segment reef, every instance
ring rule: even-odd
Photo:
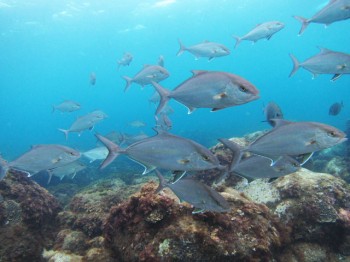
[[[45,189],[40,186],[21,172],[10,171],[7,175],[0,183],[0,193],[1,197],[0,204],[0,261],[43,261],[41,254],[43,249],[52,247],[54,237],[57,231],[57,224],[56,217],[61,208],[57,200]]]

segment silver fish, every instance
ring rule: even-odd
[[[57,129],[60,131],[64,133],[65,135],[66,141],[68,138],[68,134],[71,132],[79,132],[79,136],[82,131],[89,129],[91,130],[96,124],[106,118],[107,118],[107,116],[104,112],[99,110],[96,110],[86,115],[80,117],[75,120],[69,129],[65,130],[66,129]]]
[[[197,60],[201,57],[208,57],[209,61],[217,57],[225,56],[230,54],[230,50],[225,46],[221,44],[213,42],[205,41],[199,44],[188,47],[185,47],[180,40],[178,40],[180,47],[179,51],[177,52],[177,56],[181,55],[184,51],[188,51],[194,55]]]
[[[93,72],[91,72],[90,77],[90,85],[95,85],[96,83],[96,74]]]
[[[270,120],[275,119],[283,119],[283,114],[281,108],[274,102],[272,101],[267,104],[268,105],[264,108],[264,112],[266,119],[266,121],[272,126],[274,126],[275,122]]]
[[[171,91],[165,89],[157,83],[151,82],[160,95],[161,97],[160,103],[155,114],[159,114],[170,99],[172,98],[188,107],[188,113],[192,113],[197,108],[212,108],[212,111],[216,111],[225,108],[243,104],[250,102],[259,98],[259,92],[255,87],[255,86],[245,79],[239,76],[225,72],[207,71],[192,70],[193,76],[182,83],[173,90]]]
[[[230,210],[230,206],[228,202],[217,192],[213,189],[201,182],[190,178],[184,178],[180,180],[175,183],[166,183],[163,177],[159,171],[155,170],[160,182],[159,186],[156,191],[157,194],[166,187],[169,187],[180,200],[181,202],[184,201],[194,206],[195,210],[191,213],[200,213],[209,211],[214,212],[227,212]]]
[[[294,16],[294,18],[301,22],[302,26],[299,32],[299,35],[301,35],[310,23],[315,23],[324,24],[327,26],[337,21],[345,20],[350,18],[350,0],[330,0],[328,4],[314,15],[311,18],[307,19],[299,16]]]
[[[172,122],[168,116],[168,115],[162,112],[159,114],[159,118],[156,114],[155,116],[156,124],[155,129],[158,130],[169,131],[172,127]]]
[[[90,163],[91,163],[97,160],[104,160],[108,155],[108,150],[106,147],[102,146],[101,147],[97,147],[87,151],[83,152],[82,155],[87,158],[88,158]]]
[[[322,123],[314,122],[291,122],[280,119],[275,119],[275,127],[270,131],[261,136],[249,145],[246,150],[255,154],[268,157],[275,161],[280,156],[297,156],[314,152],[334,146],[347,140],[345,137],[345,133],[334,127]]]
[[[124,92],[128,90],[128,89],[132,83],[136,83],[142,86],[143,88],[146,84],[147,85],[151,84],[152,81],[157,82],[159,82],[169,77],[169,73],[163,66],[159,65],[144,65],[143,69],[142,69],[132,78],[131,78],[127,76],[123,76],[124,80],[126,81],[126,85],[124,89]]]
[[[341,110],[344,105],[343,106],[343,102],[338,102],[333,104],[332,104],[329,109],[329,115],[334,115],[334,116],[339,114]]]
[[[74,178],[77,173],[85,169],[86,169],[86,165],[78,161],[75,161],[73,162],[63,166],[52,169],[49,173],[51,174],[48,183],[50,183],[51,177],[52,175],[57,177],[61,180],[66,176],[71,178],[72,179]]]
[[[121,66],[129,66],[133,59],[133,55],[131,53],[127,52],[126,51],[123,55],[123,57],[119,60],[117,61],[118,65],[118,71],[120,67]]]
[[[312,73],[314,78],[319,74],[334,74],[331,80],[334,81],[336,80],[344,74],[350,74],[350,55],[345,53],[333,51],[325,48],[320,48],[320,53],[314,56],[313,56],[301,63],[291,54],[290,54],[293,64],[293,68],[289,76],[289,77],[293,76],[300,67],[302,67]]]
[[[52,112],[58,110],[62,112],[73,112],[79,110],[81,107],[82,106],[78,103],[74,101],[70,100],[67,100],[57,105],[53,105],[53,109]]]
[[[109,154],[100,167],[103,168],[110,164],[113,160],[121,154],[125,154],[130,158],[145,167],[143,174],[148,173],[158,167],[163,169],[175,171],[197,171],[218,168],[224,168],[219,163],[218,159],[205,147],[191,140],[176,136],[168,133],[163,132],[152,137],[146,138],[132,144],[125,149],[121,149],[120,147],[104,137],[100,135],[96,134],[96,137],[109,149]]]
[[[129,126],[137,128],[144,127],[147,125],[144,121],[136,120],[128,123]]]
[[[235,48],[239,45],[242,40],[246,40],[254,42],[254,43],[261,39],[267,38],[266,39],[268,40],[276,33],[284,28],[284,24],[282,22],[276,21],[271,21],[259,24],[253,29],[242,37],[234,36],[233,36],[236,40]]]
[[[41,171],[45,171],[66,165],[80,158],[80,153],[77,151],[68,147],[62,145],[50,144],[45,145],[37,145],[33,146],[30,150],[11,162],[6,163],[5,168],[9,168],[16,169],[27,172],[29,176],[31,176]]]
[[[130,145],[144,139],[149,137],[148,135],[143,132],[139,132],[141,133],[134,135],[136,134],[130,134],[124,133],[122,134],[122,138],[120,144]]]

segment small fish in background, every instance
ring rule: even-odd
[[[101,146],[94,148],[90,150],[86,151],[82,153],[82,156],[86,157],[89,161],[89,163],[91,163],[97,160],[103,160],[107,157],[108,153],[108,149],[104,146]]]
[[[7,162],[0,158],[0,169],[6,171],[9,169],[13,169],[22,171],[26,172],[28,176],[32,176],[42,171],[47,171],[51,177],[50,170],[66,165],[79,159],[81,155],[80,152],[68,147],[62,145],[52,144],[45,144],[41,145],[37,145],[33,146],[30,150],[20,156],[16,159],[10,162]]]
[[[74,179],[77,173],[85,169],[86,169],[86,165],[78,161],[74,161],[66,165],[59,167],[53,169],[49,171],[53,177],[54,175],[62,180],[65,176],[71,178],[69,179]],[[51,180],[51,175],[48,182],[48,184],[49,184]]]
[[[129,122],[128,125],[132,127],[138,128],[145,127],[147,124],[145,122],[138,120],[134,120],[136,121]]]
[[[302,34],[310,23],[315,23],[324,24],[327,26],[337,21],[345,20],[350,18],[350,1],[348,0],[330,0],[328,4],[314,15],[311,18],[307,19],[300,16],[292,16],[296,19],[302,23],[301,30],[300,28],[299,35],[301,35]]]
[[[178,40],[180,47],[179,51],[177,52],[177,56],[180,56],[185,51],[187,51],[194,55],[196,60],[200,58],[201,57],[207,57],[209,61],[217,57],[226,56],[230,54],[230,50],[225,46],[221,44],[213,42],[205,41],[199,44],[188,47],[185,47],[180,40],[179,38]]]
[[[331,74],[335,75],[331,79],[331,81],[334,81],[341,77],[344,74],[350,74],[350,55],[345,53],[334,51],[324,48],[320,48],[320,52],[318,54],[311,57],[301,63],[297,59],[297,58],[290,54],[293,64],[293,68],[289,76],[289,77],[293,76],[300,67],[302,67],[312,73],[314,78],[319,74]]]
[[[339,102],[341,103],[337,102],[335,103],[330,106],[329,111],[329,115],[331,115],[335,116],[339,114],[344,106],[343,103],[343,101]]]
[[[70,100],[67,100],[57,105],[53,105],[52,113],[56,111],[56,110],[60,111],[64,113],[65,112],[73,112],[79,110],[81,107],[82,106],[78,103],[74,101]]]
[[[225,198],[213,189],[205,184],[199,181],[195,180],[191,178],[183,178],[179,180],[175,183],[167,183],[161,173],[156,169],[155,172],[159,179],[159,185],[155,193],[159,193],[161,191],[166,187],[169,187],[179,199],[180,202],[184,201],[192,205],[196,209],[191,213],[201,213],[209,211],[214,212],[226,212],[230,211],[230,207],[229,203],[225,199]]]
[[[159,118],[156,114],[155,117],[156,122],[155,129],[158,131],[167,131],[171,130],[172,126],[172,122],[166,113],[161,112],[159,115]]]
[[[119,71],[120,66],[129,66],[133,59],[133,55],[131,53],[127,52],[126,51],[123,55],[123,57],[119,60],[117,61],[118,65],[118,68],[117,68]]]
[[[240,76],[225,72],[198,70],[192,70],[193,76],[186,80],[171,91],[167,90],[157,83],[153,82],[152,83],[156,90],[160,95],[161,99],[155,114],[159,114],[167,103],[172,98],[184,105],[188,108],[188,114],[192,113],[197,108],[210,108],[214,111],[233,106],[244,104],[259,98],[259,92],[253,84]]]
[[[141,85],[143,89],[143,87],[152,83],[153,82],[157,82],[157,83],[169,77],[169,72],[161,65],[165,65],[163,60],[160,60],[157,62],[161,64],[155,65],[144,65],[144,67],[133,77],[123,76],[124,80],[126,81],[126,85],[124,89],[125,93],[133,82],[134,83]]]
[[[274,126],[275,124],[275,122],[271,120],[274,119],[283,119],[283,114],[281,108],[274,102],[272,101],[268,103],[267,106],[264,107],[264,112],[266,120],[271,126]]]
[[[160,96],[158,92],[156,91],[155,91],[152,96],[148,99],[149,103],[152,104],[152,103],[155,104],[159,103],[160,99]]]
[[[232,36],[236,39],[235,48],[239,45],[242,40],[246,40],[251,41],[255,43],[259,40],[261,39],[265,39],[265,37],[268,41],[273,35],[284,28],[284,23],[277,21],[271,21],[259,24],[253,29],[242,37],[234,36]]]
[[[80,137],[80,134],[85,130],[92,130],[96,124],[108,117],[107,116],[104,112],[99,110],[96,110],[86,115],[80,117],[76,119],[70,127],[70,128],[66,130],[64,129],[57,129],[60,131],[64,133],[65,135],[66,141],[68,138],[68,134],[72,132],[78,132]]]
[[[94,86],[96,83],[96,74],[93,72],[91,72],[90,75],[90,85]]]

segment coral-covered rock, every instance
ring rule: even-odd
[[[57,200],[43,188],[29,178],[25,174],[18,172],[11,172],[6,176],[4,180],[0,181],[0,193],[1,197],[0,206],[0,261],[40,261],[42,249],[51,246],[53,237],[57,231],[56,216],[60,210],[60,206]]]
[[[291,242],[301,241],[305,242],[316,243],[321,246],[325,246],[334,253],[341,252],[346,256],[345,247],[349,245],[350,227],[350,186],[344,181],[329,174],[317,173],[312,172],[306,169],[302,169],[295,173],[279,178],[271,183],[265,183],[264,187],[258,183],[251,183],[244,191],[247,196],[252,198],[256,202],[265,203],[277,215],[279,216],[282,223],[291,230]],[[263,196],[267,194],[275,197],[267,198]]]
[[[192,214],[193,209],[187,205],[181,205],[177,203],[171,194],[155,195],[156,183],[151,182],[142,188],[140,193],[135,194],[130,199],[111,209],[110,214],[104,229],[106,244],[121,261],[231,261],[258,260],[263,261],[272,258],[272,252],[282,244],[285,237],[276,218],[265,205],[256,204],[243,197],[236,191],[224,194],[233,207],[229,213],[214,213]]]

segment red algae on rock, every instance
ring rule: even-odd
[[[119,260],[124,261],[236,261],[252,260],[267,261],[272,257],[272,251],[280,246],[284,240],[277,220],[264,205],[255,204],[238,194],[228,199],[232,204],[232,210],[227,213],[216,213],[208,212],[201,214],[192,214],[193,209],[187,205],[180,205],[172,198],[167,195],[154,194],[157,186],[153,181],[143,187],[141,191],[119,205],[112,208],[104,228],[104,234],[106,241],[106,246],[112,250]]]

